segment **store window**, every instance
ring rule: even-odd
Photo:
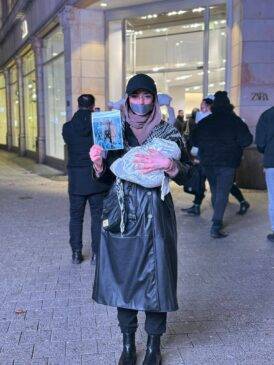
[[[23,56],[23,69],[24,91],[24,104],[25,122],[26,144],[26,149],[35,152],[36,150],[37,128],[37,101],[36,88],[35,65],[35,61],[34,54],[32,51]]]
[[[18,0],[7,0],[7,5],[8,13],[10,13],[17,1]]]
[[[2,27],[3,19],[3,12],[2,1],[0,0],[0,29]]]
[[[221,88],[224,89],[225,71],[225,56],[226,42],[224,34],[226,25],[226,7],[217,5],[209,8],[200,6],[190,9],[184,9],[157,14],[152,14],[126,19],[125,24],[125,50],[126,80],[130,78],[133,74],[143,72],[148,74],[154,78],[159,92],[169,93],[173,99],[172,103],[176,112],[180,109],[184,109],[186,114],[190,114],[193,108],[199,106],[205,92],[213,92]],[[208,72],[208,78],[203,74]]]
[[[3,73],[0,73],[0,144],[2,145],[6,145],[7,125],[6,106],[6,98],[5,79]]]
[[[17,70],[16,66],[14,66],[10,68],[10,81],[11,103],[11,115],[12,137],[12,146],[15,147],[19,147],[19,133],[20,129],[19,112],[19,100],[18,79]]]
[[[44,39],[43,53],[44,59],[44,84],[45,106],[46,132],[46,154],[49,156],[60,159],[64,159],[64,144],[62,136],[62,127],[66,120],[65,88],[64,59],[64,42],[62,30],[58,27]]]
[[[225,89],[226,52],[226,5],[213,6],[210,8],[209,39],[209,50],[208,73],[208,89],[209,93],[213,93],[217,90],[221,90]]]

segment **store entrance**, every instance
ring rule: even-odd
[[[131,18],[126,20],[126,76],[128,80],[133,74],[143,72],[148,74],[154,78],[157,84],[158,91],[170,94],[173,99],[172,104],[176,112],[180,109],[184,110],[186,115],[191,113],[192,109],[199,106],[204,94],[211,93],[225,88],[226,38],[226,5],[218,5],[207,8],[203,7],[158,14],[151,14],[140,17]]]

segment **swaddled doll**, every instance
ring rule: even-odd
[[[123,180],[129,181],[138,184],[147,188],[152,188],[161,186],[161,198],[164,199],[164,196],[169,193],[169,186],[168,182],[169,180],[163,170],[153,171],[145,174],[141,174],[136,168],[134,161],[137,155],[143,154],[148,154],[152,149],[156,150],[160,152],[170,159],[179,160],[181,156],[181,152],[179,146],[174,142],[159,138],[154,138],[152,141],[144,145],[132,148],[122,157],[116,160],[110,167],[111,171],[115,174],[115,176]]]

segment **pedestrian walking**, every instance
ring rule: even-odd
[[[204,172],[201,167],[200,172],[201,185],[203,185],[203,189],[196,193],[194,195],[193,205],[189,208],[182,208],[182,212],[183,211],[187,212],[190,216],[199,216],[201,212],[201,205],[204,198],[206,189],[205,187],[206,177]],[[230,194],[239,202],[240,206],[239,210],[236,214],[243,215],[246,213],[250,206],[250,205],[245,199],[243,195],[234,178],[234,181],[230,191]],[[212,114],[211,109],[214,99],[213,95],[209,94],[206,98],[203,99],[200,106],[200,110],[196,114],[196,123],[202,122],[204,118],[211,114]],[[191,151],[195,164],[199,163],[199,155],[197,147],[192,147]]]
[[[78,105],[79,109],[73,116],[72,120],[64,124],[62,134],[68,150],[68,161],[67,165],[68,177],[68,190],[70,206],[70,221],[69,225],[70,239],[70,244],[72,251],[72,263],[79,264],[83,261],[82,250],[82,236],[84,214],[87,200],[89,203],[91,218],[91,245],[92,249],[91,262],[94,264],[96,260],[96,256],[100,239],[100,231],[102,208],[104,194],[109,190],[110,184],[92,180],[92,164],[89,157],[89,150],[93,144],[93,140],[91,128],[91,114],[93,110],[95,102],[95,98],[90,94],[83,94],[78,99]]]
[[[186,122],[184,118],[184,111],[182,110],[178,110],[178,114],[175,121],[174,126],[180,133],[182,136],[183,134],[183,132],[185,125]]]
[[[202,101],[200,105],[200,110],[196,112],[195,122],[198,123],[204,118],[209,115],[211,114],[211,107],[213,103],[214,99],[214,96],[210,94],[205,98]]]
[[[256,135],[255,142],[259,151],[259,152],[263,154],[263,164],[264,168],[267,187],[268,195],[269,216],[271,224],[272,233],[267,235],[267,239],[272,242],[274,242],[274,107],[271,107],[262,114],[259,119],[256,129]]]
[[[123,349],[118,365],[136,364],[135,334],[137,327],[137,311],[145,311],[146,316],[145,329],[148,335],[144,365],[161,365],[160,339],[166,330],[167,312],[176,311],[178,307],[176,294],[177,280],[177,244],[176,221],[172,198],[170,193],[161,201],[161,188],[145,188],[140,185],[124,181],[123,188],[124,199],[119,198],[119,204],[123,204],[125,213],[125,233],[113,233],[102,228],[101,240],[96,270],[93,293],[93,299],[99,303],[117,307],[119,324],[123,337]],[[172,125],[162,122],[160,108],[157,98],[156,84],[152,78],[144,74],[139,74],[132,77],[127,83],[124,119],[124,136],[125,150],[118,152],[110,152],[105,161],[102,157],[102,148],[96,145],[91,148],[90,155],[94,164],[95,176],[99,181],[110,174],[109,166],[112,161],[126,153],[132,147],[141,146],[151,142],[155,137],[176,142],[180,147],[182,143],[180,134]],[[136,157],[136,169],[141,174],[160,170],[165,171],[166,175],[177,183],[182,184],[186,174],[186,167],[181,163],[166,157],[154,149],[149,155]],[[114,205],[110,214],[116,214]]]
[[[253,138],[246,124],[233,111],[234,108],[229,99],[225,91],[217,91],[214,96],[214,101],[211,110],[213,112],[199,123],[193,132],[191,139],[191,144],[199,149],[199,156],[200,162],[204,170],[205,175],[209,182],[212,196],[212,203],[214,211],[212,219],[213,222],[210,233],[213,238],[222,238],[228,235],[222,231],[223,223],[223,218],[229,195],[234,181],[236,170],[241,161],[243,149],[252,143]]]

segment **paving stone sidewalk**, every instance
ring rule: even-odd
[[[67,182],[58,172],[47,167],[34,165],[30,160],[20,158],[13,154],[0,151],[0,360],[0,365],[79,365],[113,365],[117,363],[121,348],[121,337],[117,324],[115,309],[95,304],[91,299],[94,270],[90,265],[90,259],[89,217],[87,213],[84,230],[84,249],[85,261],[79,267],[70,264],[71,254],[68,242],[68,213]],[[274,364],[274,245],[266,241],[266,235],[269,231],[266,193],[259,191],[243,191],[252,208],[243,218],[235,214],[239,207],[232,197],[226,213],[227,230],[230,234],[228,238],[221,240],[210,239],[208,234],[211,212],[209,191],[203,204],[201,217],[189,217],[180,209],[190,205],[192,197],[182,192],[181,188],[173,186],[172,190],[177,212],[179,264],[178,296],[180,308],[177,312],[170,314],[167,334],[163,338],[163,365],[255,365]],[[138,365],[142,363],[146,338],[143,328],[144,316],[140,314],[140,325],[137,335]]]

